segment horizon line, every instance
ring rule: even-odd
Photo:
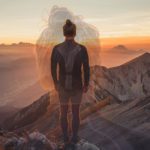
[[[139,39],[140,37],[140,39],[144,38],[142,39],[150,38],[150,36],[118,36],[110,37],[112,36],[108,37],[109,36],[105,37],[101,37],[99,38],[100,42],[102,40],[108,40],[123,39]],[[4,42],[0,43],[0,45],[4,45],[2,44],[6,45],[10,45],[14,44],[25,43],[34,44],[35,45],[36,44],[36,40],[18,40],[18,41]]]

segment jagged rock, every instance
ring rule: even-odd
[[[112,95],[121,101],[125,101],[132,100],[138,98],[140,99],[141,98],[145,97],[150,96],[150,53],[146,53],[122,65],[115,67],[109,68],[98,66],[94,66],[92,69],[92,71],[91,80],[94,81],[94,85],[93,85],[98,93],[103,93],[103,95],[101,94],[95,94],[98,95],[104,96],[108,93]],[[106,91],[106,94],[104,94],[104,91]]]
[[[39,133],[41,132],[36,131],[34,132],[33,132],[29,134],[25,133],[27,134],[21,137],[16,137],[14,136],[10,138],[5,142],[4,146],[5,150],[10,150],[8,149],[15,150],[55,150],[56,148],[56,144],[47,139],[47,137],[43,134]]]
[[[40,133],[41,132],[36,131],[29,134],[26,134],[26,136],[18,137],[13,136],[13,137],[7,139],[4,145],[5,150],[11,150],[9,149],[14,150],[56,150],[58,149],[56,144],[52,142],[48,139],[47,138],[45,135]],[[79,143],[76,146],[76,150],[100,150],[97,146],[88,142],[83,141]]]
[[[82,111],[87,108],[91,108],[93,105],[97,105],[101,101],[109,96],[111,96],[115,99],[126,102],[127,103],[115,103],[110,105],[103,109],[98,108],[95,113],[92,114],[88,112],[85,116],[87,117],[84,121],[83,119],[81,124],[85,126],[81,128],[80,133],[81,138],[87,138],[89,142],[97,145],[101,145],[106,149],[111,147],[116,148],[113,139],[122,148],[127,145],[128,147],[137,146],[141,140],[139,139],[137,143],[134,141],[129,143],[128,140],[136,138],[141,137],[145,139],[141,145],[145,145],[145,141],[148,143],[149,138],[146,137],[145,133],[149,134],[149,110],[150,82],[150,53],[145,53],[145,54],[123,65],[117,67],[109,68],[104,67],[100,66],[96,66],[92,67],[91,72],[91,79],[90,83],[93,89],[92,93],[90,90],[85,95],[81,110]],[[51,103],[49,106],[49,97],[46,93],[46,95],[37,100],[37,101],[24,109],[20,111],[14,116],[5,122],[8,126],[9,124],[12,129],[19,127],[27,128],[32,130],[39,129],[43,133],[47,133],[51,135],[51,131],[52,133],[57,136],[60,134],[59,123],[59,106],[58,99],[55,94],[53,97],[51,93]],[[133,128],[139,131],[142,131],[142,133],[132,133],[131,131]],[[107,134],[111,137],[111,139],[103,135]],[[40,110],[44,108],[45,109],[43,114]],[[114,134],[115,136],[117,132],[118,138],[114,138]],[[81,146],[80,144],[79,147],[82,148],[85,143]],[[142,97],[147,97],[146,99],[142,99]],[[29,120],[25,120],[29,117]],[[135,150],[141,150],[140,148],[138,149]],[[104,118],[99,117],[103,116]],[[34,114],[32,117],[32,113]]]
[[[77,144],[76,150],[100,150],[100,148],[99,148],[95,145],[88,142],[84,142]]]

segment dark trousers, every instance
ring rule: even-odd
[[[78,136],[78,132],[80,124],[80,118],[79,114],[80,104],[73,104],[71,105],[72,113],[72,139],[76,139]],[[64,141],[68,141],[69,137],[68,136],[68,116],[67,118],[68,114],[68,110],[69,104],[67,104],[59,106],[61,107],[60,111],[61,109],[60,118],[62,131],[63,133]]]

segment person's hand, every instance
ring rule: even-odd
[[[83,88],[83,92],[86,93],[88,90],[88,86],[85,86],[84,84]]]

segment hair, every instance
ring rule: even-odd
[[[63,27],[63,32],[64,36],[75,36],[76,34],[76,26],[71,20],[67,19],[65,25]]]

